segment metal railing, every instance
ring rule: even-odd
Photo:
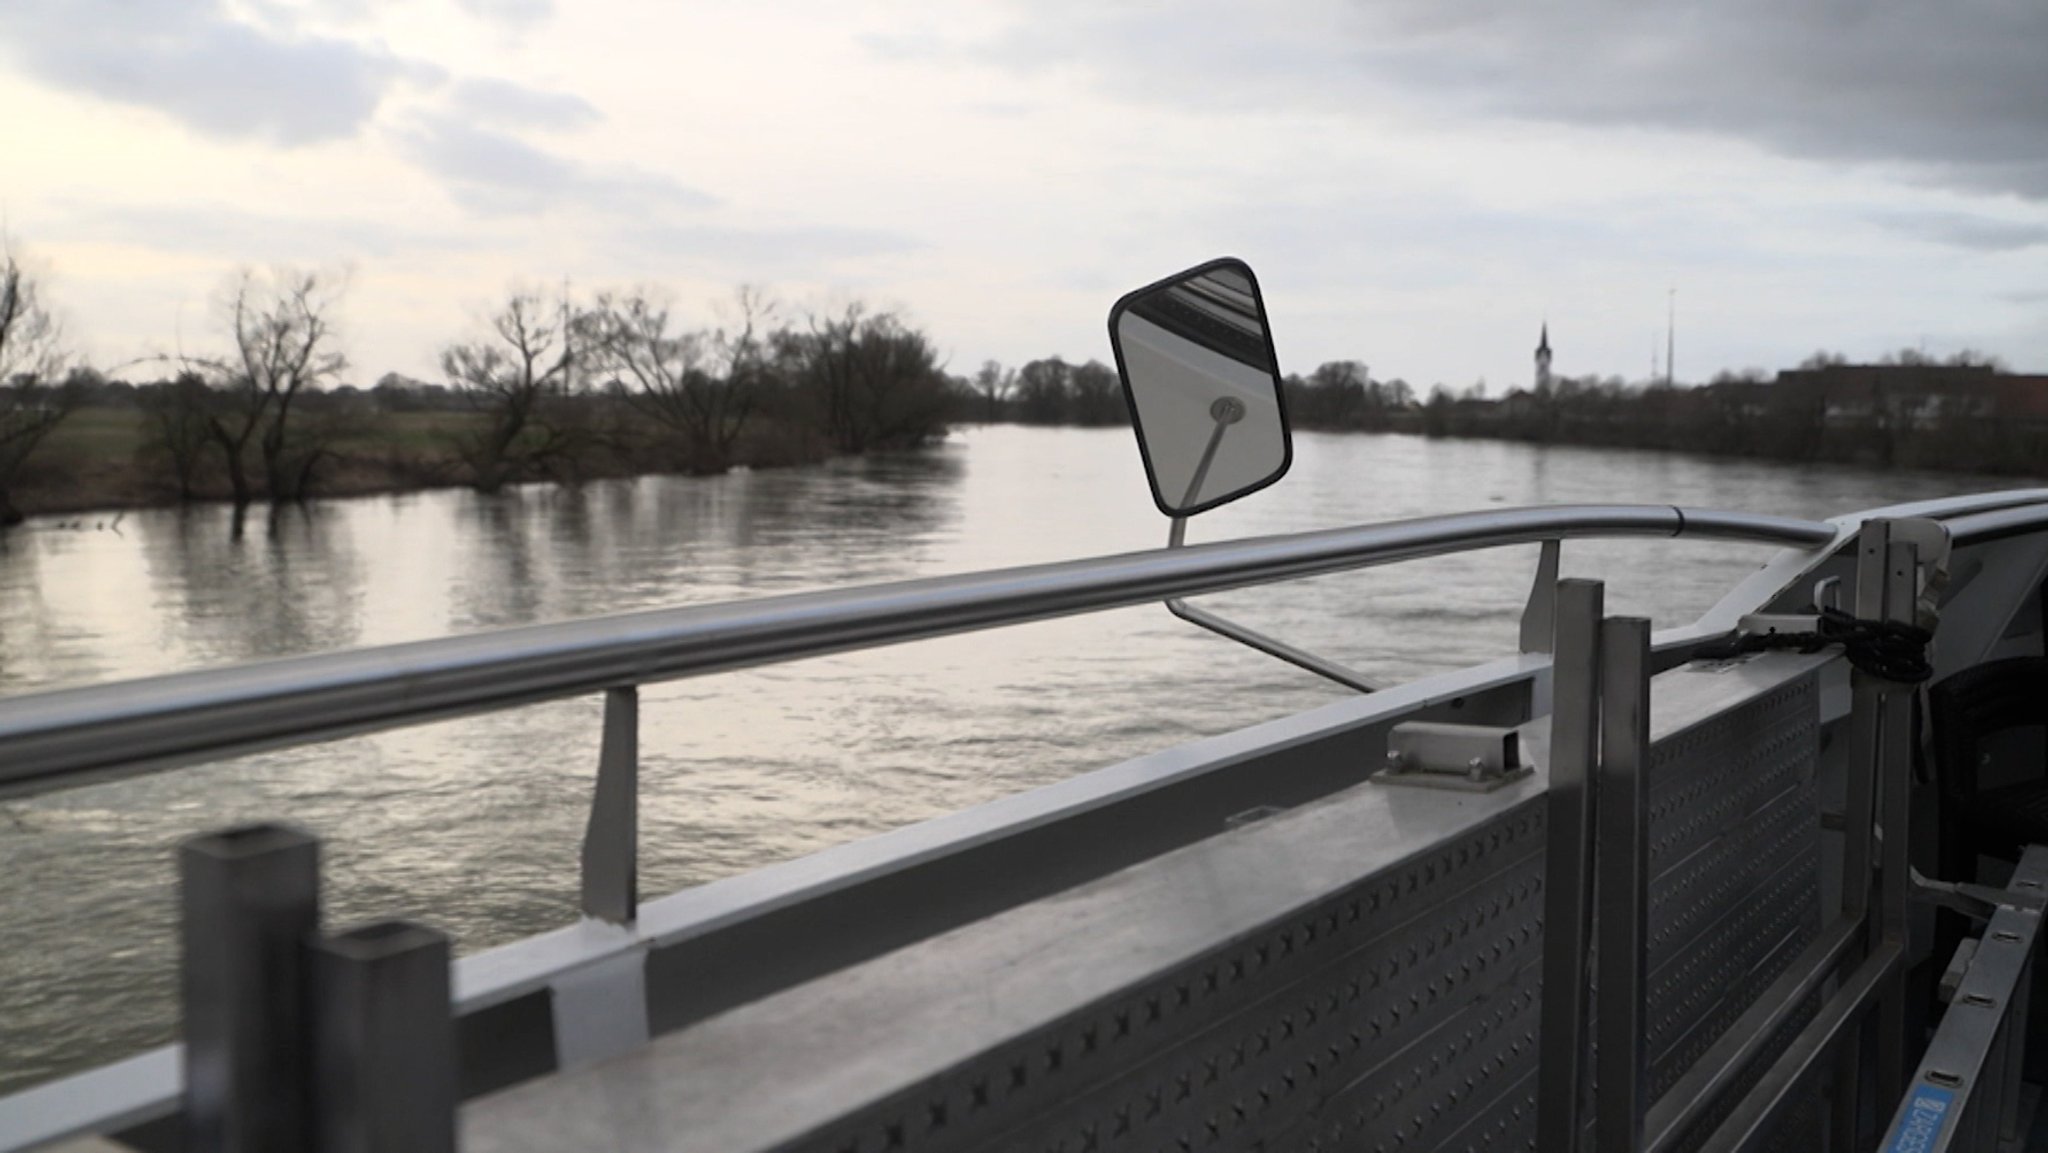
[[[1836,540],[1834,525],[1784,517],[1639,505],[1579,505],[1496,510],[727,603],[630,613],[185,673],[0,699],[0,797],[29,794],[92,780],[685,677],[1158,601],[1462,551],[1564,538],[1614,536],[1692,537],[1814,547]]]

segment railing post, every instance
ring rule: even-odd
[[[1908,945],[1910,886],[1910,797],[1913,744],[1912,713],[1918,696],[1913,689],[1884,681],[1880,686],[1883,711],[1878,771],[1881,795],[1879,823],[1883,836],[1880,869],[1878,928],[1881,939]],[[1878,1101],[1893,1101],[1904,1091],[1907,1076],[1904,966],[1881,986],[1875,1020],[1878,1039],[1877,1084]],[[1887,546],[1883,617],[1887,622],[1913,623],[1917,597],[1918,547],[1912,543],[1890,541]]]
[[[1561,550],[1561,540],[1553,538],[1541,542],[1536,574],[1520,620],[1519,633],[1519,651],[1523,653],[1546,653],[1552,651],[1556,625],[1556,596]]]
[[[455,1153],[456,1049],[450,993],[450,948],[445,934],[400,920],[367,925],[320,941],[314,951],[314,1015],[315,1037],[313,1113],[314,1153]]]
[[[1876,679],[1858,670],[1852,672],[1852,705],[1845,777],[1841,911],[1844,919],[1874,928],[1868,918],[1873,876],[1872,862],[1877,795],[1880,782],[1879,759],[1883,741],[1883,687]],[[1861,1038],[1859,1021],[1849,1023],[1835,1057],[1833,1114],[1830,1133],[1831,1147],[1838,1153],[1856,1150],[1861,1117]],[[1885,613],[1890,537],[1890,522],[1875,518],[1863,522],[1858,535],[1853,606],[1857,617],[1876,620]],[[1877,933],[1866,930],[1861,947],[1852,947],[1845,960],[1852,966],[1877,942]]]
[[[599,768],[581,856],[581,909],[586,916],[620,924],[632,923],[637,914],[637,834],[638,712],[637,687],[625,686],[606,691]]]
[[[1585,1055],[1585,1003],[1594,776],[1599,702],[1599,635],[1604,604],[1604,587],[1597,581],[1567,580],[1558,583],[1549,779],[1546,794],[1546,836],[1537,1148],[1564,1153],[1579,1147]]]
[[[1595,855],[1598,948],[1597,1011],[1601,1040],[1597,1053],[1595,1147],[1602,1153],[1639,1153],[1647,1105],[1645,1002],[1648,850],[1647,845],[1651,621],[1633,617],[1608,619],[1601,627],[1601,732],[1596,812],[1598,847]]]
[[[319,845],[309,833],[284,825],[249,825],[191,838],[180,846],[182,985],[186,1124],[193,1153],[302,1153],[310,1131],[307,945],[319,924]]]

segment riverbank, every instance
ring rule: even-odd
[[[182,491],[166,452],[154,446],[145,413],[131,407],[89,406],[72,413],[40,446],[10,487],[12,503],[26,517],[85,514],[231,500],[228,478],[212,453],[205,453],[190,474],[188,490]],[[470,486],[473,474],[457,449],[458,438],[482,424],[484,418],[462,411],[385,412],[332,436],[322,445],[307,498],[347,497]],[[704,473],[680,460],[643,426],[626,424],[587,430],[591,445],[584,451],[561,457],[534,475],[508,477],[510,483],[528,480],[577,481],[649,475]],[[756,469],[820,463],[834,454],[820,436],[765,421],[742,438],[733,463]]]

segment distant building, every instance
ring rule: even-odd
[[[2003,373],[1984,365],[1903,364],[1899,365],[1837,365],[1781,371],[1772,390],[1818,408],[1824,425],[1834,427],[1877,424],[1895,428],[1931,428],[1945,418],[1959,417],[2005,421],[2029,425],[2048,425],[2048,375]]]
[[[1539,343],[1534,354],[1535,369],[1534,386],[1536,392],[1548,394],[1552,384],[1551,364],[1552,360],[1552,351],[1548,341],[1547,320],[1542,327]]]

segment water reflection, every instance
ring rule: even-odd
[[[649,478],[480,496],[455,490],[334,502],[252,520],[237,540],[222,508],[129,514],[119,535],[36,523],[0,539],[0,687],[11,692],[342,646],[384,643],[517,623],[1158,547],[1165,536],[1128,431],[999,428],[971,431],[936,450],[705,479]],[[571,919],[576,850],[597,750],[599,702],[593,697],[156,776],[0,808],[0,1090],[162,1041],[172,1031],[171,849],[182,836],[233,821],[288,816],[326,838],[332,921],[410,914],[449,928],[468,951]],[[643,701],[643,889],[652,895],[1332,699],[1330,686],[1144,608],[647,688]],[[1980,488],[1964,478],[1401,437],[1306,435],[1297,442],[1296,474],[1275,488],[1197,521],[1196,540],[1295,530],[1505,504],[1626,499],[1707,505],[1811,516]],[[1536,551],[1529,545],[1217,596],[1216,607],[1387,680],[1450,668],[1510,650]],[[1564,569],[1609,579],[1609,605],[1668,624],[1698,613],[1770,550],[1677,542],[1573,542]]]

